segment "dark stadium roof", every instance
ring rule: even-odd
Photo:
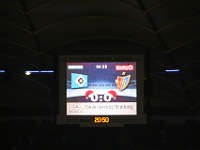
[[[190,110],[199,110],[200,104],[200,56],[199,52],[200,46],[200,0],[83,0],[0,0],[0,70],[7,70],[5,75],[0,74],[0,104],[1,109],[14,109],[19,108],[23,109],[46,110],[52,110],[56,104],[55,101],[58,97],[57,79],[56,75],[47,75],[45,74],[26,76],[22,73],[25,70],[55,70],[57,67],[56,58],[57,54],[73,54],[77,55],[84,54],[132,54],[145,52],[145,60],[150,65],[146,69],[147,78],[151,80],[153,84],[149,84],[147,89],[153,91],[150,106],[153,108],[168,108],[167,110],[179,109],[187,111]],[[180,69],[180,73],[164,73],[164,69]]]

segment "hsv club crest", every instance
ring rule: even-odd
[[[127,72],[123,72],[122,75],[123,76],[117,76],[117,79],[115,81],[116,85],[118,89],[118,90],[122,91],[123,90],[128,86],[130,81],[131,75],[130,75],[125,76],[125,73]]]

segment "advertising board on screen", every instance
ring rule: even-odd
[[[143,73],[142,68],[143,58],[141,55],[127,56],[121,56],[115,55],[117,56],[61,56],[60,59],[61,63],[60,64],[60,91],[61,89],[60,96],[59,107],[60,109],[58,118],[62,119],[66,121],[66,123],[77,123],[79,124],[81,120],[85,120],[88,124],[98,122],[100,119],[100,122],[104,121],[111,124],[116,124],[118,119],[122,119],[121,124],[125,123],[127,121],[137,122],[139,117],[143,111],[143,103],[142,88],[143,82],[142,84]]]

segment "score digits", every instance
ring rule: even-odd
[[[97,102],[99,100],[100,101],[104,100],[106,102],[110,102],[113,98],[115,100],[117,96],[117,93],[113,90],[108,91],[107,93],[103,94],[103,96],[100,96],[91,90],[87,90],[89,91],[86,91],[85,96],[86,99],[89,99],[93,102]]]

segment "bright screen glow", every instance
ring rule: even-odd
[[[136,62],[82,62],[72,63],[68,62],[66,65],[67,76],[66,87],[66,106],[67,108],[66,115],[73,115],[77,116],[82,115],[137,115],[137,86],[136,73],[137,71]]]
[[[59,99],[57,119],[57,124],[77,124],[81,126],[123,126],[126,124],[146,124],[146,115],[144,111],[144,85],[143,81],[144,75],[144,55],[102,55],[98,56],[92,55],[59,55]]]

